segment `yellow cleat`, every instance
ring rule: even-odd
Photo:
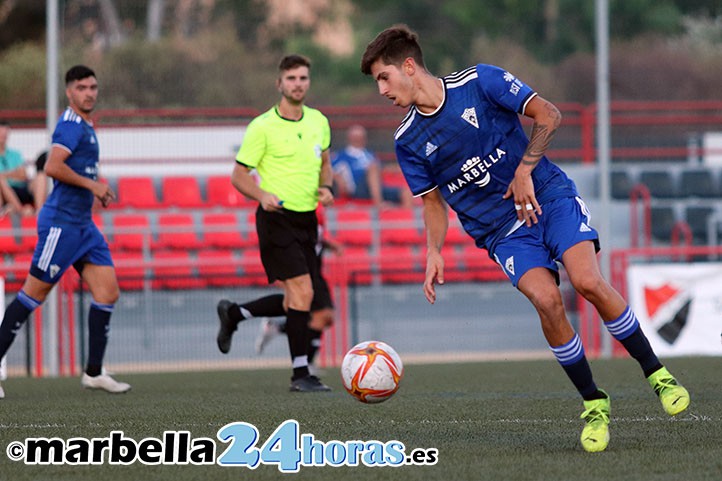
[[[610,399],[606,392],[602,391],[607,397],[603,399],[597,399],[584,402],[585,411],[579,416],[587,422],[581,434],[581,443],[584,449],[588,452],[599,452],[605,450],[608,444],[610,438],[608,426],[610,419],[611,406]]]
[[[686,410],[690,403],[690,397],[688,391],[681,385],[676,380],[669,372],[666,368],[662,367],[647,378],[650,385],[658,396],[663,407],[667,414],[674,416]]]

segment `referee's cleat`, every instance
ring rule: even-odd
[[[117,381],[107,374],[101,374],[97,376],[90,376],[86,373],[84,373],[81,379],[81,385],[87,389],[99,389],[104,390],[110,393],[117,394],[124,393],[130,390],[131,386],[127,383]]]
[[[678,383],[665,367],[662,367],[647,378],[650,385],[658,396],[663,407],[667,414],[674,416],[682,412],[689,406],[690,398],[688,391]]]
[[[611,405],[609,396],[606,392],[599,390],[607,396],[607,398],[584,401],[585,411],[579,416],[587,422],[583,430],[581,436],[581,443],[584,449],[588,452],[598,452],[603,451],[607,447],[610,437],[608,427],[610,419]]]
[[[307,376],[300,378],[291,381],[290,388],[290,392],[325,392],[332,391],[330,387],[322,383],[319,378],[313,375],[307,375]]]
[[[219,330],[217,336],[217,344],[220,351],[225,354],[230,351],[233,333],[237,328],[237,323],[231,319],[229,311],[233,304],[230,300],[223,299],[217,303],[217,313],[219,318],[220,324]]]

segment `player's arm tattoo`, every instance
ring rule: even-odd
[[[547,113],[546,118],[541,122],[535,120],[533,125],[529,143],[522,158],[522,164],[529,166],[536,166],[547,149],[551,141],[555,134],[561,119],[561,114],[554,105],[547,103],[544,107]]]

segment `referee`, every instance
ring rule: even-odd
[[[330,389],[308,371],[308,326],[315,285],[320,277],[315,250],[317,239],[317,204],[329,205],[333,202],[332,173],[329,151],[331,141],[329,122],[321,112],[303,105],[310,86],[310,60],[303,56],[294,54],[285,57],[280,61],[277,87],[281,95],[279,103],[249,123],[230,181],[239,192],[259,202],[256,217],[256,222],[261,258],[269,283],[280,282],[284,291],[283,307],[287,317],[286,329],[293,369],[290,390],[294,392],[330,391]],[[217,307],[220,323],[217,341],[221,352],[228,352],[231,336],[244,316],[237,304],[222,299]],[[261,179],[259,185],[250,174],[253,168]]]

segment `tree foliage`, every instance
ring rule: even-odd
[[[367,43],[382,29],[394,23],[406,23],[420,34],[429,70],[440,75],[480,62],[504,66],[554,100],[594,101],[594,1],[554,0],[313,0],[62,0],[63,67],[82,61],[94,66],[102,78],[105,105],[114,107],[205,106],[253,106],[261,109],[276,100],[275,80],[277,59],[294,50],[313,58],[311,101],[317,104],[381,102],[370,80],[359,73],[359,59]],[[716,98],[718,79],[722,74],[722,5],[718,0],[610,0],[610,32],[612,39],[612,98]],[[44,103],[44,0],[0,0],[0,108],[42,107]],[[149,12],[150,3],[164,6],[156,20],[160,36],[151,38]]]

